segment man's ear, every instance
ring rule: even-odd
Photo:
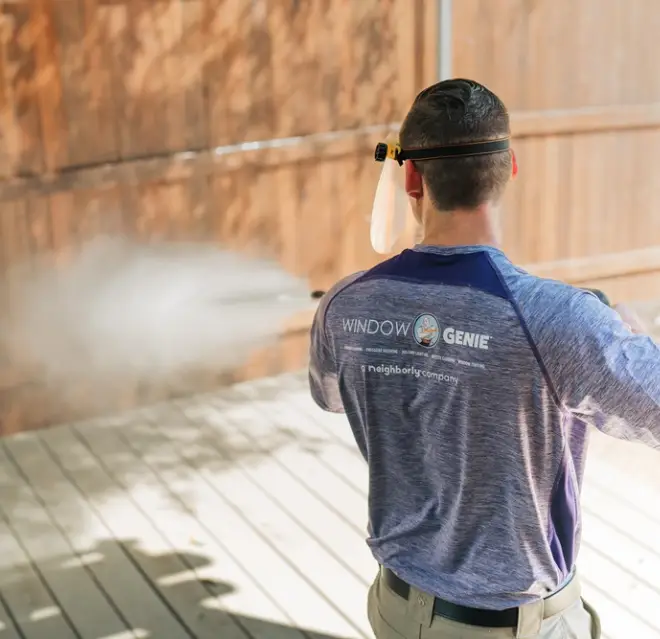
[[[417,170],[412,161],[408,160],[404,162],[405,174],[405,185],[406,193],[412,198],[418,200],[422,198],[423,194],[423,184],[421,175]]]
[[[515,153],[513,149],[510,149],[510,153],[512,162],[512,171],[511,178],[512,180],[516,178],[518,174],[519,170],[517,160]]]

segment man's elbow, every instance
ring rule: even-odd
[[[309,378],[309,382],[310,394],[315,404],[321,409],[326,412],[338,414],[342,414],[345,413],[343,403],[338,395],[324,390],[322,385],[316,384],[313,377],[310,373]]]

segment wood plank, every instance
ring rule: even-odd
[[[55,637],[63,639],[77,639],[78,636],[71,625],[69,620],[38,569],[33,565],[29,556],[17,538],[13,529],[8,527],[6,521],[0,521],[0,548],[2,552],[2,574],[0,579],[3,607],[10,611],[21,634],[17,635],[25,639],[51,639]],[[13,620],[8,623],[3,619],[9,629],[13,626]],[[4,638],[4,632],[0,630],[0,637]],[[10,615],[5,613],[6,619]]]
[[[135,221],[135,227],[138,237],[148,241],[179,240],[184,241],[188,239],[189,219],[190,212],[188,211],[186,198],[187,194],[186,184],[179,181],[170,181],[168,182],[147,182],[140,185],[137,190],[137,207]]]
[[[27,175],[39,173],[45,167],[41,143],[39,104],[35,98],[36,93],[35,80],[36,66],[34,44],[32,4],[8,4],[4,2],[0,8],[4,26],[8,27],[8,38],[2,42],[2,67],[3,95],[2,114],[3,122],[2,139],[5,156],[1,172],[3,176],[8,175]]]
[[[303,572],[293,567],[286,556],[265,531],[258,530],[230,501],[227,493],[241,491],[234,482],[230,485],[223,481],[226,464],[206,447],[181,446],[164,435],[176,428],[181,429],[180,417],[170,424],[166,423],[167,415],[163,415],[152,425],[153,433],[148,445],[144,439],[128,442],[132,447],[139,448],[142,459],[156,471],[173,494],[187,501],[193,493],[197,498],[197,515],[223,545],[247,570],[256,575],[274,600],[293,618],[297,627],[313,633],[329,633],[352,639],[362,636],[308,580],[315,579],[314,573],[309,574],[309,565],[305,566]]]
[[[156,41],[160,49],[160,55],[151,61],[147,75],[160,75],[160,81],[154,85],[154,91],[163,102],[158,106],[163,112],[165,128],[163,130],[166,150],[175,150],[186,148],[198,148],[205,145],[197,134],[200,121],[189,121],[186,110],[187,102],[194,92],[202,90],[201,76],[198,72],[203,57],[195,57],[190,55],[190,42],[201,42],[197,35],[201,26],[200,21],[194,19],[195,10],[199,9],[200,1],[186,2],[179,0],[169,0],[159,5],[150,1],[147,6],[153,6],[154,10],[149,19],[155,28],[147,41]],[[193,24],[187,25],[185,14],[189,12]],[[144,41],[140,48],[146,49]]]
[[[370,637],[370,627],[365,612],[368,579],[360,578],[334,553],[302,522],[313,516],[313,511],[300,512],[302,504],[292,501],[288,508],[283,508],[277,499],[271,497],[269,488],[264,487],[270,480],[268,474],[272,467],[267,456],[257,464],[253,462],[244,466],[240,459],[237,464],[231,451],[233,442],[241,448],[245,444],[225,436],[222,446],[218,446],[218,433],[211,430],[191,433],[188,429],[165,429],[166,435],[201,476],[214,486],[223,496],[256,530],[260,531],[276,543],[277,552],[317,591],[365,638]],[[209,460],[208,450],[214,450],[218,460]],[[281,495],[280,499],[293,500],[293,495]],[[292,515],[291,510],[297,511],[297,515]]]
[[[49,198],[49,204],[51,219],[51,240],[55,258],[58,264],[65,264],[73,255],[73,250],[76,245],[76,223],[74,207],[75,197],[75,193],[65,192],[55,193]]]
[[[420,51],[415,54],[418,61],[416,73],[416,88],[418,92],[437,81],[440,71],[438,60],[439,39],[438,18],[439,3],[425,0],[416,0],[415,8],[416,18],[416,23],[414,39],[419,45]]]
[[[67,129],[64,111],[62,80],[59,61],[60,55],[55,25],[55,0],[35,0],[32,6],[31,25],[32,32],[27,37],[31,39],[36,67],[33,78],[35,97],[39,106],[41,138],[45,168],[50,174],[68,165]]]
[[[582,544],[582,548],[587,548],[596,553],[600,553],[600,559],[610,562],[627,573],[626,579],[631,580],[638,597],[637,601],[638,609],[646,611],[645,617],[660,629],[660,611],[658,607],[658,598],[660,598],[660,588],[658,582],[660,563],[660,556],[653,550],[649,551],[650,547],[637,544],[625,531],[619,530],[610,522],[601,518],[595,517],[587,510],[584,514],[584,525],[589,534]],[[619,599],[622,603],[627,602],[632,603],[627,596]],[[607,554],[607,549],[616,549],[616,553]],[[648,605],[640,605],[642,596]]]
[[[599,481],[598,471],[591,472],[590,468],[583,493],[584,511],[592,521],[608,524],[613,531],[623,535],[638,547],[651,553],[648,564],[644,561],[634,568],[642,570],[649,579],[653,580],[654,575],[647,571],[647,566],[653,567],[660,556],[656,543],[660,530],[660,521],[645,505],[642,509],[634,503],[630,503],[618,493],[612,491],[607,485]],[[616,520],[609,514],[616,513]]]
[[[479,20],[479,14],[480,4],[479,0],[463,0],[459,3],[452,1],[452,71],[455,77],[473,78],[479,82],[478,74],[481,70],[477,61],[480,47],[475,44],[481,42],[476,32],[482,25],[483,21]]]
[[[504,102],[510,112],[524,111],[528,109],[528,93],[530,86],[528,75],[537,47],[533,46],[534,39],[529,28],[530,12],[520,11],[520,0],[505,0],[496,5],[482,0],[479,21],[484,25],[488,25],[492,35],[490,39],[491,46],[488,52],[489,75],[486,83]],[[509,73],[503,74],[498,72],[503,66],[509,69]]]
[[[657,453],[651,449],[638,444],[616,440],[595,432],[592,436],[583,492],[584,538],[580,559],[582,574],[586,577],[585,592],[588,600],[599,608],[605,630],[613,637],[641,636],[654,639],[660,636],[660,618],[657,604],[648,606],[649,597],[654,602],[660,594],[655,566],[660,559],[656,542],[660,519],[657,515],[660,498],[658,483],[660,476],[656,459]],[[627,583],[632,587],[626,591],[620,586]],[[612,578],[618,582],[616,586],[609,588]]]
[[[232,466],[225,470],[220,479],[213,466],[199,467],[196,462],[195,448],[187,444],[184,455],[218,491],[222,490],[227,501],[250,522],[255,529],[267,534],[269,539],[278,541],[274,546],[278,554],[300,575],[352,626],[357,630],[359,636],[369,637],[368,623],[364,614],[367,581],[359,579],[343,565],[315,538],[299,526],[299,522],[289,516],[254,481],[246,480],[245,474],[233,466],[233,460],[229,457],[224,457],[226,464]],[[208,433],[194,443],[202,449],[207,448],[217,440],[217,433]],[[309,567],[313,564],[319,573],[309,573]],[[183,439],[171,439],[178,444],[183,444]]]
[[[342,195],[342,206],[335,211],[343,230],[343,240],[339,245],[336,257],[338,271],[340,276],[346,276],[359,267],[363,259],[362,249],[369,240],[370,209],[362,209],[367,198],[364,172],[368,170],[358,158],[351,158],[337,165],[337,179],[340,184],[354,184],[354,188],[346,189]],[[336,282],[327,277],[322,281],[316,284],[322,290],[327,290]],[[371,200],[373,204],[378,176],[376,172],[372,189]],[[375,257],[373,249],[369,247],[371,254]]]
[[[169,144],[171,134],[168,119],[170,108],[169,91],[177,89],[168,85],[170,78],[167,67],[172,58],[169,50],[174,44],[170,31],[175,25],[169,25],[167,19],[174,4],[169,0],[154,2],[150,0],[133,0],[127,3],[119,3],[125,7],[125,20],[122,24],[122,40],[121,53],[124,64],[117,67],[118,83],[121,87],[122,98],[125,102],[121,136],[123,157],[141,157],[175,151]],[[171,107],[176,110],[176,103]]]
[[[299,413],[286,421],[278,415],[273,415],[267,407],[261,408],[262,402],[236,403],[223,398],[210,403],[180,402],[185,418],[206,433],[217,448],[226,449],[230,453],[234,450],[252,450],[264,457],[256,464],[238,455],[235,460],[236,465],[293,519],[314,538],[324,544],[329,527],[333,532],[332,541],[325,549],[365,584],[370,584],[377,566],[365,542],[366,525],[356,526],[346,512],[353,501],[359,504],[357,521],[364,523],[366,519],[366,502],[356,493],[350,494],[347,500],[342,499],[352,490],[317,459],[315,451],[326,443],[312,435],[300,436],[291,423],[305,423],[304,416]],[[358,613],[360,617],[364,614],[363,606]]]
[[[511,238],[514,248],[513,253],[526,261],[538,261],[538,256],[548,242],[542,236],[546,223],[550,226],[555,220],[556,207],[552,206],[558,194],[556,190],[551,189],[546,193],[546,185],[554,176],[551,165],[547,163],[543,151],[552,145],[546,145],[546,140],[526,140],[520,149],[520,165],[525,167],[525,174],[517,185],[521,189],[519,209],[515,212],[515,231]],[[546,207],[546,199],[551,200]]]
[[[138,562],[131,562],[131,538],[114,541],[108,521],[126,515],[121,500],[115,498],[116,487],[109,487],[103,495],[106,519],[96,503],[87,503],[78,486],[71,483],[64,468],[54,461],[53,452],[58,446],[44,447],[33,438],[34,445],[28,449],[21,440],[10,440],[18,448],[17,457],[22,453],[21,466],[26,473],[30,473],[40,494],[56,524],[66,535],[75,552],[74,560],[67,562],[72,575],[87,571],[116,610],[120,612],[123,628],[130,628],[129,635],[143,636],[146,631],[167,632],[176,637],[192,637],[181,626],[153,590],[141,571]],[[89,486],[99,473],[99,469],[84,459],[75,462],[84,469],[82,482]],[[75,443],[67,428],[48,431],[48,438],[51,442],[63,439],[76,450]],[[107,620],[94,616],[92,623],[109,635],[116,633]],[[84,614],[84,608],[79,605],[75,612]]]
[[[608,296],[614,303],[621,302],[630,302],[635,303],[654,302],[660,299],[660,271],[649,271],[649,272],[619,277],[615,277],[604,279],[581,281],[578,285],[587,288],[600,288],[607,291]]]
[[[0,264],[4,275],[1,294],[0,307],[3,312],[3,319],[10,320],[14,309],[20,300],[22,290],[21,285],[21,278],[29,274],[32,267],[27,219],[27,200],[12,202],[5,206],[0,214]],[[13,350],[13,344],[8,344],[9,350]]]
[[[333,16],[333,22],[330,28],[332,32],[326,36],[330,43],[326,45],[334,59],[332,67],[334,71],[333,79],[335,83],[328,88],[334,92],[333,98],[335,110],[334,116],[336,125],[332,128],[342,130],[355,128],[358,124],[362,115],[356,107],[356,85],[358,81],[359,69],[359,60],[357,56],[356,36],[355,31],[356,12],[361,9],[354,3],[346,3],[341,0],[330,0],[330,5],[325,12]],[[275,79],[278,74],[274,73]]]
[[[265,5],[247,4],[239,0],[211,0],[207,6],[208,22],[206,37],[206,50],[205,87],[208,103],[210,142],[214,144],[230,144],[245,140],[258,139],[272,135],[275,110],[271,85],[270,52],[271,42],[267,22],[269,12]]]
[[[62,468],[53,466],[49,469],[52,474],[45,486],[68,479],[67,501],[80,503],[92,513],[87,515],[87,529],[84,535],[77,533],[78,528],[63,517],[62,525],[69,525],[69,537],[80,546],[80,553],[100,553],[106,558],[103,569],[99,568],[98,578],[132,627],[141,629],[153,636],[214,638],[220,635],[229,639],[244,639],[246,635],[231,618],[219,612],[206,615],[200,605],[210,594],[197,580],[177,584],[176,577],[188,574],[196,558],[188,558],[171,546],[145,513],[130,500],[122,489],[108,474],[106,466],[90,452],[71,430],[65,428],[43,432],[42,439]],[[126,457],[120,451],[109,450],[106,457],[114,465]],[[88,530],[93,526],[99,530],[95,534]],[[47,493],[46,498],[51,504],[53,500]]]
[[[245,21],[242,16],[241,8],[245,6],[240,0],[205,0],[203,26],[200,36],[204,44],[203,82],[207,123],[207,142],[214,146],[234,142],[232,103],[226,99],[226,95],[232,95],[236,88],[241,96],[240,87],[245,78],[241,78],[240,74],[245,71],[241,68],[241,38],[245,37]]]
[[[35,488],[30,485],[28,475],[23,473],[23,465],[29,465],[28,460],[20,451],[21,444],[38,445],[35,439],[29,440],[7,439],[0,448],[0,465],[3,470],[5,481],[22,494],[20,501],[9,510],[7,502],[1,505],[7,519],[11,519],[11,525],[16,537],[55,599],[59,602],[59,608],[65,612],[75,630],[74,636],[94,638],[99,627],[108,629],[108,634],[124,632],[127,628],[100,588],[92,573],[86,566],[80,571],[68,571],[65,566],[76,559],[76,553],[62,530],[53,519],[49,509]],[[37,453],[39,463],[44,461],[46,455]],[[34,464],[34,448],[31,453]]]
[[[15,624],[12,612],[10,610],[0,588],[0,639],[24,639],[19,633],[18,626]],[[0,534],[4,533],[2,526],[0,523]]]
[[[28,243],[30,247],[30,254],[34,265],[37,266],[39,261],[46,257],[52,249],[52,239],[51,218],[49,202],[48,198],[28,196],[27,200],[26,215],[26,227]]]
[[[342,508],[352,513],[357,524],[363,531],[366,527],[367,514],[364,499],[367,493],[368,481],[368,468],[358,451],[344,416],[321,412],[313,403],[306,393],[299,393],[302,379],[305,375],[295,373],[238,385],[229,390],[233,397],[242,400],[234,410],[246,411],[248,401],[259,408],[272,422],[286,424],[289,429],[305,440],[314,437],[320,442],[315,449],[315,457],[330,471],[355,493],[351,499],[348,491],[343,495]],[[267,394],[277,387],[277,401],[271,400],[260,401],[259,394]],[[302,383],[306,385],[306,378]]]
[[[76,431],[90,453],[94,454],[110,477],[126,491],[126,495],[153,523],[179,556],[190,565],[189,571],[181,574],[180,580],[189,588],[193,586],[191,573],[207,591],[199,601],[206,611],[204,615],[212,619],[226,610],[255,639],[303,639],[303,635],[289,626],[291,622],[285,611],[279,608],[261,587],[259,576],[248,573],[225,549],[205,523],[197,519],[194,506],[189,498],[183,500],[171,493],[168,486],[155,471],[140,458],[127,441],[137,442],[144,437],[145,426],[140,419],[131,421],[119,420],[111,426],[80,425]]]
[[[630,576],[613,564],[602,560],[600,556],[590,548],[584,547],[580,554],[580,563],[583,573],[588,576],[582,579],[585,597],[597,610],[603,626],[609,636],[619,639],[624,639],[631,636],[647,639],[657,639],[660,635],[660,629],[648,623],[638,610],[646,610],[635,602],[630,606],[621,606],[620,597],[625,597],[627,592],[634,589],[634,581],[630,581]]]
[[[420,8],[413,0],[393,0],[391,7],[387,11],[389,18],[389,27],[393,32],[394,47],[392,53],[392,66],[397,69],[396,93],[399,98],[394,117],[403,119],[418,93],[423,87],[417,87],[424,69],[423,47],[423,40],[416,42],[415,38],[417,26],[417,13]]]
[[[207,5],[206,0],[179,0],[181,7],[180,18],[181,22],[182,44],[184,48],[184,54],[179,62],[184,68],[184,98],[185,122],[180,133],[184,138],[183,147],[188,148],[203,148],[209,138],[209,122],[205,95],[204,68],[206,63],[208,43],[205,19],[205,13]]]
[[[73,200],[70,205],[72,209],[67,213],[75,227],[75,237],[71,238],[74,246],[68,248],[81,248],[89,242],[104,236],[122,236],[125,232],[125,221],[121,208],[121,194],[117,186],[109,186],[100,190],[78,191],[73,193]]]
[[[518,138],[581,133],[591,133],[601,131],[624,131],[636,129],[654,129],[660,127],[660,103],[584,107],[573,109],[563,109],[522,112],[511,112],[511,119],[513,136]]]
[[[115,18],[123,10],[115,4],[107,4],[94,0],[68,0],[54,4],[54,17],[59,43],[60,72],[62,77],[63,105],[66,113],[68,156],[68,166],[82,166],[91,162],[113,161],[119,159],[119,142],[117,134],[117,115],[115,111],[115,94],[113,90],[113,75],[114,59],[113,43]]]
[[[660,270],[660,248],[656,247],[578,258],[533,264],[523,267],[538,276],[562,280],[571,283],[579,283],[592,280],[600,280]]]
[[[0,507],[5,511],[0,519],[0,591],[4,607],[11,610],[11,614],[21,631],[21,636],[27,639],[48,639],[58,637],[75,639],[76,635],[65,612],[63,611],[48,584],[30,558],[16,533],[16,522],[23,516],[34,522],[31,512],[31,494],[28,486],[15,480],[11,464],[3,463],[0,467]],[[0,446],[0,459],[7,460]]]

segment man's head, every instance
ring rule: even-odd
[[[486,141],[506,137],[510,134],[508,113],[502,101],[484,86],[476,82],[463,79],[454,79],[440,82],[422,91],[415,100],[400,130],[399,143],[404,150]],[[418,210],[424,198],[438,211],[474,210],[484,205],[498,203],[511,176],[516,172],[514,155],[509,151],[501,151],[493,154],[411,162],[406,162],[406,191],[416,201]],[[421,217],[423,213],[419,211],[415,214]]]

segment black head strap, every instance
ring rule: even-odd
[[[419,149],[403,149],[397,144],[378,143],[375,152],[375,160],[381,162],[388,158],[394,159],[401,165],[405,160],[419,161],[483,155],[496,153],[509,150],[510,146],[510,140],[508,137],[494,140]]]

